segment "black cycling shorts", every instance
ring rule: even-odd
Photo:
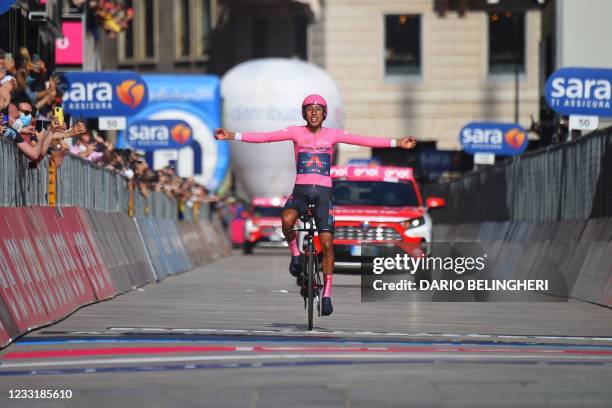
[[[284,209],[295,209],[301,217],[306,214],[309,203],[314,203],[315,207],[313,213],[318,232],[329,232],[333,233],[333,228],[334,222],[332,212],[333,205],[332,198],[332,188],[318,185],[303,185],[297,184],[294,188],[293,192],[285,204]]]

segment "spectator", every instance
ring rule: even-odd
[[[68,133],[65,128],[59,125],[57,120],[52,121],[50,127],[47,131],[36,132],[33,117],[35,113],[32,105],[30,101],[26,99],[16,101],[18,105],[12,104],[9,107],[9,117],[8,126],[3,131],[3,136],[14,141],[17,145],[18,149],[32,161],[37,162],[41,160],[46,152],[50,147],[53,140],[59,140],[85,130],[83,126],[78,126]]]
[[[102,162],[104,155],[100,148],[96,146],[96,144],[91,143],[91,135],[88,133],[84,133],[78,137],[75,143],[70,148],[70,153],[90,161],[98,163]]]

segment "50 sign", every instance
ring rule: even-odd
[[[597,129],[599,124],[598,122],[599,118],[596,116],[591,116],[571,115],[569,118],[569,130],[593,130]]]
[[[114,116],[109,116],[107,117],[99,117],[99,130],[126,130],[126,117]]]

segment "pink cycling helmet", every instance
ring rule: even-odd
[[[324,109],[324,118],[326,117],[327,113],[327,103],[325,99],[321,96],[316,94],[311,94],[306,97],[303,101],[302,106],[302,114],[304,119],[306,119],[305,113],[305,109],[304,108],[310,105],[319,105],[323,107]]]

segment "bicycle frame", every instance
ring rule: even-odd
[[[315,245],[314,244],[315,231],[316,231],[314,219],[312,212],[314,205],[310,204],[306,214],[300,218],[305,227],[291,230],[295,232],[306,232],[306,251],[303,255],[303,261],[302,266],[303,282],[302,287],[306,284],[306,294],[302,293],[304,297],[305,308],[307,309],[308,317],[308,330],[312,330],[313,325],[314,303],[316,300],[317,308],[317,312],[320,317],[321,310],[320,297],[320,292],[322,288],[321,276],[318,270],[318,263]]]

